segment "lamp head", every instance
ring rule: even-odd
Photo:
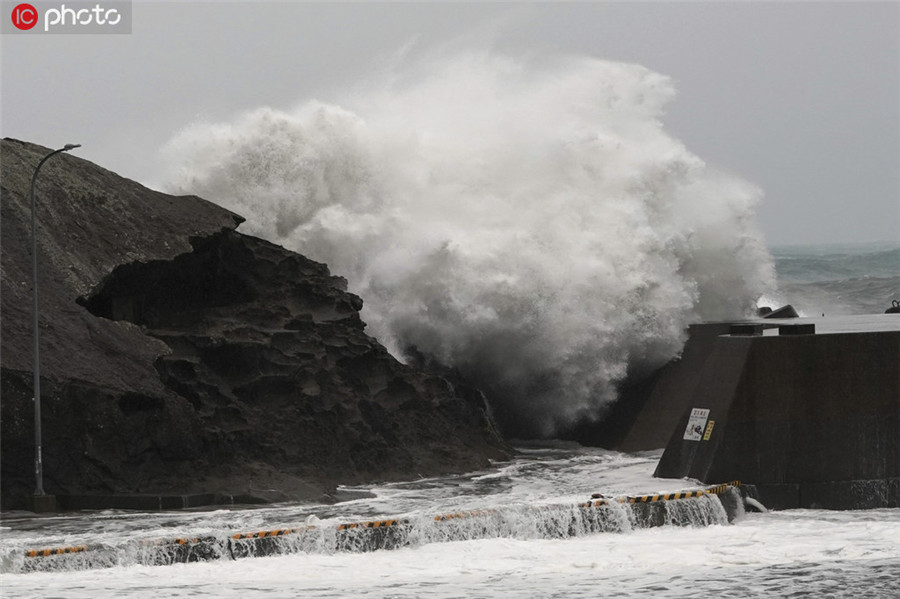
[[[76,148],[81,147],[81,144],[67,144],[63,147],[63,151],[68,151]]]

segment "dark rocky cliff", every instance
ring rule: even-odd
[[[413,477],[478,468],[509,455],[485,415],[482,394],[457,380],[402,365],[365,332],[359,313],[363,300],[346,291],[346,280],[331,275],[325,265],[234,230],[243,218],[197,197],[174,197],[152,191],[77,157],[63,154],[45,163],[37,185],[38,245],[45,489],[56,494],[154,493],[159,494],[218,493],[251,495],[265,500],[319,498],[338,484]],[[2,374],[2,490],[4,499],[28,494],[34,489],[29,180],[47,148],[8,139],[2,141],[2,337],[0,343]]]

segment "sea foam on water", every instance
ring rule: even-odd
[[[774,284],[774,269],[753,216],[761,191],[740,179],[714,171],[664,130],[661,119],[675,92],[671,80],[640,66],[572,56],[537,63],[483,52],[472,52],[419,62],[396,71],[382,83],[349,93],[337,103],[307,101],[290,110],[258,108],[224,123],[193,123],[169,142],[167,152],[178,169],[172,176],[172,191],[198,194],[248,217],[241,229],[327,263],[365,302],[362,315],[372,333],[399,358],[412,347],[458,369],[485,390],[505,432],[524,436],[548,435],[580,419],[597,417],[616,396],[615,385],[631,370],[654,367],[679,354],[689,322],[746,315]]]

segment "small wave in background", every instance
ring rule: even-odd
[[[894,300],[900,300],[900,243],[896,242],[863,244],[838,244],[799,246],[776,246],[771,249],[779,282],[778,299],[794,305],[802,316],[845,315],[883,313]]]

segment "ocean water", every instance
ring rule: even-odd
[[[900,241],[879,243],[796,246],[777,246],[772,248],[779,285],[777,292],[765,298],[774,308],[790,302],[802,316],[815,316],[873,314],[882,313],[891,306],[893,301],[900,301]]]
[[[302,597],[590,597],[677,596],[700,595],[726,597],[895,597],[900,573],[900,510],[837,511],[803,510],[742,514],[729,525],[716,496],[682,500],[685,518],[678,524],[643,529],[623,517],[609,532],[580,531],[569,537],[535,525],[552,506],[578,504],[595,492],[613,495],[671,491],[697,486],[694,481],[651,478],[659,453],[624,454],[597,449],[564,446],[522,449],[518,459],[466,475],[356,488],[373,495],[336,505],[285,504],[255,508],[214,509],[156,513],[108,511],[38,516],[22,513],[4,514],[0,552],[3,597]],[[159,566],[140,565],[138,553],[128,549],[147,539],[231,534],[313,523],[317,526],[394,515],[429,523],[433,514],[472,509],[504,511],[506,526],[477,534],[464,523],[437,535],[435,522],[421,528],[419,538],[403,549],[344,553],[324,546],[296,548],[284,555]],[[57,561],[46,571],[24,572],[23,549],[84,544],[107,547],[113,559],[102,564],[83,561],[85,554],[36,559]]]

